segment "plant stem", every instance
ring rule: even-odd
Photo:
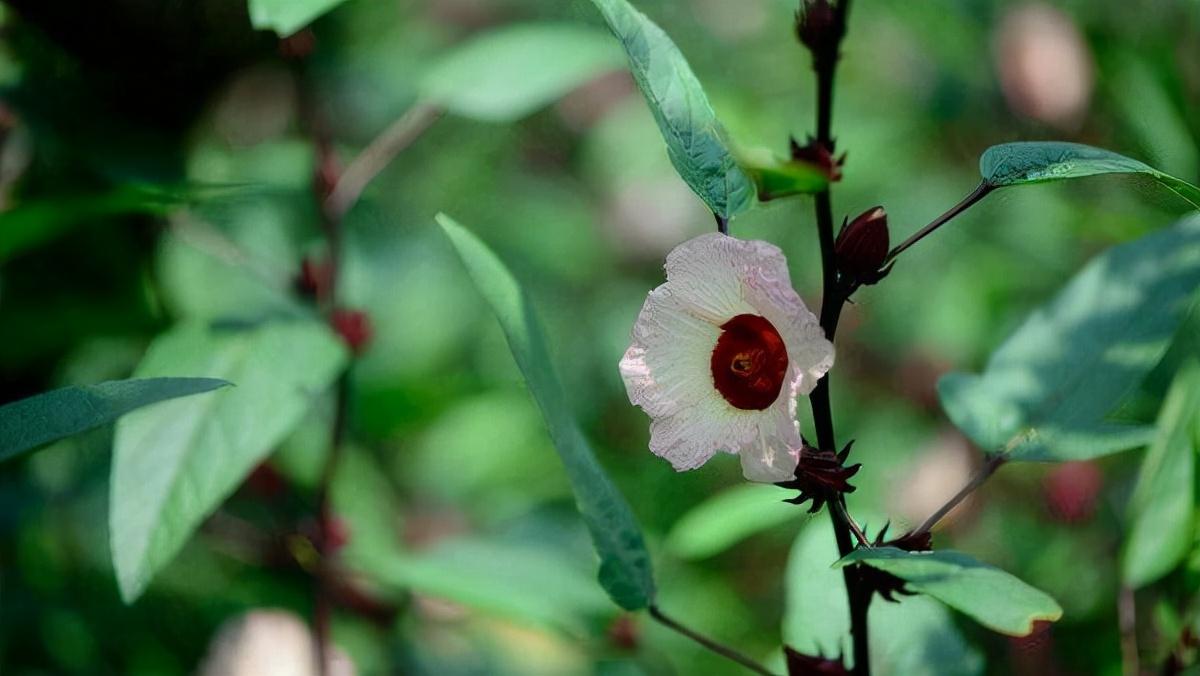
[[[813,48],[813,66],[816,76],[817,90],[815,143],[832,154],[834,147],[832,132],[832,112],[836,66],[839,59],[840,41],[844,33],[851,0],[840,0],[836,5],[832,30],[836,39],[827,42],[825,48]],[[823,273],[823,292],[820,323],[828,340],[833,341],[846,295],[838,280],[834,248],[834,226],[831,196],[828,188],[815,194],[815,209]],[[854,673],[859,676],[870,675],[867,612],[872,595],[871,589],[865,587],[858,566],[847,566],[842,569],[850,610],[854,658]],[[825,451],[838,452],[831,411],[828,373],[818,381],[810,399],[819,448]],[[866,536],[852,523],[842,495],[838,495],[829,510],[840,555],[846,557],[853,549],[852,534],[856,531],[863,542]],[[802,1],[801,11],[806,11]]]
[[[358,200],[366,186],[400,153],[424,133],[444,112],[441,108],[419,102],[409,109],[378,136],[351,162],[339,178],[336,185],[324,203],[324,210],[330,220],[340,220]]]
[[[766,676],[774,676],[771,671],[747,656],[734,649],[696,632],[682,625],[662,612],[656,605],[650,605],[649,610],[650,615],[661,624],[692,640],[713,652],[739,664],[756,673]]]
[[[329,559],[333,556],[331,526],[334,516],[331,501],[331,489],[344,448],[350,387],[349,367],[340,374],[335,387],[335,410],[330,435],[330,447],[318,482],[316,494],[316,532],[314,545],[318,555],[314,579],[314,636],[318,675],[326,676],[328,672],[331,618],[334,604],[333,591],[337,574]],[[314,196],[319,208],[328,254],[328,285],[322,310],[329,316],[338,308],[338,283],[343,257],[342,218],[344,210],[330,210],[321,180],[313,180]],[[314,176],[328,178],[328,173],[336,171],[337,164],[329,129],[318,113],[311,91],[305,88],[304,99],[308,127],[314,143],[316,166]],[[339,174],[336,185],[341,185],[343,176]]]
[[[990,455],[985,463],[968,482],[962,489],[923,522],[913,533],[922,534],[929,532],[937,523],[987,481],[991,476],[1005,461],[1006,456],[1002,453]]]
[[[981,182],[975,189],[958,203],[890,251],[884,262],[885,266],[892,261],[900,254],[937,229],[982,199],[994,190],[994,186],[986,182]]]

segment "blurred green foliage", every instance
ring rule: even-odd
[[[713,226],[711,215],[675,173],[653,117],[617,58],[579,37],[592,61],[545,64],[583,75],[618,66],[570,91],[552,76],[529,86],[545,96],[536,107],[504,107],[503,125],[463,103],[380,172],[346,219],[340,296],[370,314],[375,337],[351,371],[350,440],[332,497],[346,532],[341,556],[373,574],[352,577],[338,596],[332,635],[362,673],[738,673],[735,667],[639,616],[624,616],[593,582],[595,561],[562,468],[498,327],[432,217],[442,210],[469,224],[519,278],[538,310],[570,410],[645,530],[664,609],[765,662],[812,627],[835,627],[840,592],[826,517],[784,510],[744,487],[736,459],[723,456],[699,471],[678,475],[646,450],[646,417],[628,404],[616,367],[646,292],[661,282],[664,252]],[[130,376],[154,339],[178,323],[312,316],[293,286],[303,258],[322,255],[321,215],[312,190],[319,127],[345,164],[430,90],[429,77],[458,44],[528,25],[605,35],[592,3],[524,0],[348,0],[287,41],[257,26],[289,32],[308,18],[258,22],[244,0],[70,2],[9,0],[3,13],[0,128],[0,401]],[[953,204],[977,184],[980,151],[1016,139],[1065,139],[1113,149],[1194,183],[1200,163],[1200,23],[1195,2],[1060,2],[1036,7],[1046,32],[1021,27],[1021,7],[1000,1],[901,3],[856,1],[838,80],[833,129],[848,163],[833,200],[838,215],[885,205],[897,241]],[[108,544],[112,431],[101,428],[0,467],[0,669],[5,673],[193,673],[222,623],[254,608],[282,608],[310,617],[316,488],[327,452],[333,402],[315,395],[303,419],[129,606],[121,602]],[[1150,179],[1103,177],[998,192],[907,253],[884,283],[858,292],[843,321],[833,384],[836,423],[863,465],[849,507],[875,531],[890,517],[894,529],[919,522],[962,484],[978,454],[939,411],[934,382],[950,369],[978,372],[1002,341],[1098,251],[1171,225],[1188,206]],[[1057,598],[1065,615],[1052,629],[1021,641],[990,633],[923,596],[876,608],[871,620],[881,673],[1038,673],[1122,673],[1121,552],[1141,451],[1078,464],[1007,466],[936,535],[937,542],[998,566]],[[793,39],[790,0],[637,2],[681,47],[736,146],[785,152],[789,134],[801,138],[812,127],[813,85],[807,57]],[[1191,538],[1181,563],[1134,596],[1137,655],[1148,669],[1161,666],[1195,618],[1200,559]],[[777,242],[788,255],[796,288],[815,307],[821,274],[809,202],[799,197],[740,214],[732,233]],[[1048,53],[1039,63],[1084,64],[1046,86],[1027,60]],[[1174,373],[1167,373],[1139,420],[1152,421]],[[837,636],[800,649],[836,650]],[[1046,98],[1083,87],[1074,101]]]

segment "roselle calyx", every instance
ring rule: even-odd
[[[909,596],[917,593],[906,588],[906,582],[902,579],[884,571],[864,566],[861,571],[863,583],[875,593],[879,594],[885,601],[898,602],[896,595]],[[873,544],[877,547],[894,547],[908,552],[932,551],[932,536],[928,531],[909,531],[894,539],[884,540],[891,523],[887,523],[878,533]]]
[[[839,181],[842,177],[842,168],[846,155],[835,156],[833,143],[826,144],[819,142],[810,135],[803,146],[792,136],[789,140],[789,145],[791,158],[796,161],[803,162],[818,168],[826,174],[830,182]]]
[[[845,666],[842,656],[827,658],[819,653],[815,656],[801,653],[786,645],[784,649],[788,676],[849,676],[850,672]]]
[[[827,502],[836,499],[839,495],[852,492],[856,489],[847,482],[862,468],[860,464],[846,466],[845,462],[853,444],[853,440],[839,453],[828,451],[822,451],[812,447],[805,441],[801,450],[793,479],[775,484],[781,487],[799,490],[799,495],[784,501],[798,505],[811,500],[810,513],[815,513]]]
[[[883,268],[890,246],[886,212],[880,205],[861,214],[848,224],[844,223],[835,242],[835,257],[838,271],[843,281],[852,287],[875,284],[890,272],[890,267]]]

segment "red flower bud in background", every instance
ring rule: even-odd
[[[306,258],[301,261],[300,271],[294,280],[294,286],[297,292],[308,299],[321,300],[326,297],[332,284],[333,269],[328,261]]]
[[[1052,517],[1064,523],[1078,523],[1087,521],[1094,515],[1098,496],[1103,487],[1103,474],[1094,462],[1087,461],[1066,462],[1057,466],[1046,475],[1043,481],[1043,493],[1046,504]]]
[[[357,310],[338,309],[333,311],[329,321],[331,325],[355,355],[361,354],[365,350],[373,335],[373,329],[368,316],[365,312]]]
[[[329,554],[336,552],[346,545],[350,539],[350,530],[347,523],[340,517],[336,515],[329,515],[324,521],[322,546],[324,553]]]
[[[623,613],[613,620],[608,629],[607,634],[611,644],[622,650],[631,651],[636,650],[640,643],[640,632],[633,615],[629,613]]]
[[[848,224],[844,224],[835,242],[835,255],[838,271],[844,281],[853,286],[874,284],[885,276],[891,268],[881,270],[888,253],[890,246],[886,212],[882,207],[877,206],[861,214]]]

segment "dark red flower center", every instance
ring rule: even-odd
[[[765,410],[777,399],[787,372],[788,358],[786,347],[776,328],[765,318],[757,315],[743,314],[734,317],[721,326],[722,332],[711,355],[711,369],[716,389],[734,407],[745,410]]]

